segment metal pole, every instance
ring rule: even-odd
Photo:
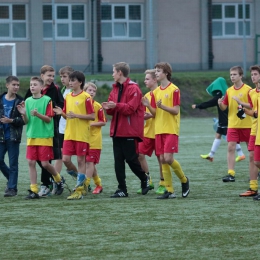
[[[52,0],[52,53],[53,67],[56,73],[56,49],[55,32],[55,0]]]
[[[17,76],[17,72],[16,59],[16,46],[15,42],[12,46],[12,74],[13,76]]]
[[[247,0],[242,0],[243,16],[243,64],[244,76],[246,79],[246,74],[247,68],[246,63],[247,65],[247,50],[246,33],[246,10],[245,1]]]
[[[149,46],[148,50],[149,62],[149,68],[153,68],[155,64],[154,63],[154,51],[155,53],[154,46],[154,39],[153,34],[154,30],[153,15],[153,0],[149,0],[149,19],[148,17],[149,23],[149,29],[148,46]]]

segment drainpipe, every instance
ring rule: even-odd
[[[102,72],[102,63],[103,59],[102,54],[102,50],[101,33],[101,1],[99,0],[97,0],[96,8],[96,12],[97,28],[97,70],[98,72]]]
[[[91,72],[92,76],[94,73],[94,0],[91,0],[91,58],[90,62]]]
[[[213,52],[213,48],[212,31],[212,0],[208,0],[208,69],[213,69],[213,61],[214,57]]]

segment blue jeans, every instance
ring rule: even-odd
[[[12,141],[9,139],[2,143],[0,143],[0,169],[8,181],[7,186],[9,189],[13,189],[17,191],[18,173],[18,163],[19,151],[20,143]],[[6,164],[4,160],[6,152],[8,152],[9,162],[9,168]]]

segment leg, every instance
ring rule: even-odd
[[[6,164],[4,160],[5,155],[7,151],[7,146],[5,142],[1,142],[0,145],[0,169],[3,174],[7,180],[8,182],[9,178],[9,168]]]
[[[28,158],[29,169],[30,181],[32,185],[37,185],[37,176],[36,165],[36,161],[34,160],[29,160]]]
[[[53,183],[51,181],[52,177],[51,173],[49,173],[42,165],[41,161],[38,161],[37,159],[37,164],[40,166],[41,170],[41,181],[42,185],[47,187]],[[51,159],[49,162],[51,163]]]
[[[118,189],[123,191],[127,193],[127,188],[125,178],[126,180],[125,169],[125,159],[124,154],[122,150],[121,143],[121,138],[113,138],[113,146],[114,160],[114,164],[116,176],[118,183]]]
[[[16,192],[17,190],[18,176],[18,163],[19,151],[20,143],[9,141],[11,140],[7,140],[7,145],[9,161],[10,170],[9,171],[9,175],[8,188],[10,189],[14,189]]]
[[[230,170],[234,172],[233,176],[234,174],[235,176],[234,166],[235,168],[235,154],[236,142],[228,142],[228,152],[227,156],[228,166],[228,170]]]
[[[148,165],[144,154],[139,154],[139,155],[138,159],[140,163],[142,168],[145,172],[146,173],[150,172],[149,171]]]

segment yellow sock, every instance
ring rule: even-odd
[[[87,187],[90,185],[91,178],[89,178],[87,177],[84,183],[84,186]]]
[[[258,190],[258,180],[250,180],[250,189],[256,191]]]
[[[56,173],[58,174],[54,176],[53,174],[53,177],[55,182],[57,183],[61,182],[61,177],[59,173]]]
[[[160,186],[165,186],[165,182],[164,179],[162,180],[160,180],[159,185]]]
[[[164,179],[164,183],[167,190],[169,192],[173,193],[174,191],[172,181],[172,176],[170,166],[167,164],[162,164],[162,171]]]
[[[31,184],[30,186],[30,190],[35,193],[38,193],[38,185],[36,184]]]
[[[229,175],[235,176],[235,171],[231,169],[229,169],[228,172]]]
[[[181,183],[185,183],[187,182],[187,178],[185,177],[184,172],[183,172],[181,167],[178,161],[176,160],[175,159],[171,165],[170,165],[172,168],[174,172],[177,176],[180,179]]]
[[[100,179],[98,175],[96,176],[95,177],[94,175],[93,180],[96,186],[102,186],[101,181],[101,177]]]

